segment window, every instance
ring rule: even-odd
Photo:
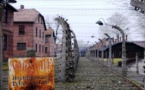
[[[43,19],[41,19],[41,24],[43,24]]]
[[[25,33],[25,26],[23,25],[19,25],[19,35],[24,35]]]
[[[44,31],[43,34],[42,38],[44,39]]]
[[[4,35],[3,43],[4,41],[3,45],[3,49],[6,50],[7,48],[7,35]]]
[[[40,22],[40,16],[38,16],[38,22]]]
[[[8,21],[8,13],[7,9],[8,8],[4,9],[4,13],[3,18],[4,16],[3,20],[4,18],[4,23],[7,23]]]
[[[48,36],[46,36],[45,39],[45,43],[48,43]]]
[[[36,53],[37,51],[37,45],[36,43],[35,47]]]
[[[39,32],[39,36],[41,39],[41,29]]]
[[[17,50],[26,50],[26,43],[17,43]]]
[[[45,53],[49,52],[48,51],[46,46],[45,49]]]
[[[44,52],[44,45],[42,45],[42,52]]]
[[[37,33],[38,33],[37,26],[36,28],[36,37],[38,36]]]
[[[41,45],[39,45],[39,52],[41,52]]]

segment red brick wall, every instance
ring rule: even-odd
[[[13,33],[11,32],[6,32],[6,31],[5,29],[4,34],[7,35],[7,46],[6,50],[3,51],[3,54],[4,60],[9,58],[12,57],[13,57],[13,51],[12,46],[13,48],[13,41],[12,43],[13,39],[13,35],[12,37]]]
[[[26,50],[21,50],[17,50],[17,43],[26,43],[26,49],[29,47],[32,47],[32,36],[33,26],[32,28],[33,24],[31,23],[14,23],[14,28],[13,33],[14,31],[14,35],[13,40],[14,38],[13,43],[13,53],[14,57],[21,56],[19,57],[24,56],[26,55]],[[19,35],[19,25],[24,25],[25,27],[25,34],[23,35]]]
[[[49,28],[46,32],[46,34],[48,30],[50,33],[49,32],[49,37],[47,39],[48,43],[45,43],[45,47],[49,48],[48,49],[48,53],[45,53],[46,56],[53,57],[55,52],[55,43],[53,33],[54,30],[51,28]]]
[[[45,44],[45,35],[44,31],[45,33],[44,22],[43,24],[42,19],[40,15],[39,17],[38,16],[33,27],[34,31],[33,32],[34,37],[33,40],[33,44],[34,50],[36,47],[35,46],[37,43],[37,49],[36,56],[46,56],[45,53],[45,46],[44,48]],[[39,46],[41,46],[41,51],[39,50]],[[37,28],[37,37],[36,34],[36,26]],[[40,35],[40,30],[41,32],[41,38]],[[39,18],[39,20],[37,19]],[[43,46],[43,47],[42,48],[42,46]]]
[[[55,49],[54,45],[55,47],[54,42],[54,38],[52,33],[51,36],[49,39],[49,45],[50,43],[49,48],[50,57],[53,57],[54,55],[54,47]]]
[[[13,15],[14,11],[10,8],[9,7],[7,12],[8,12],[7,20],[7,24],[4,20],[5,20],[4,17],[4,13],[2,13],[2,26],[3,34],[7,35],[7,49],[3,51],[3,56],[4,60],[9,59],[7,58],[13,57],[13,48],[12,50],[13,44],[13,31],[12,33],[13,29]]]
[[[43,48],[42,45],[43,47],[45,43],[44,44],[45,39],[43,34],[45,30],[44,31],[44,27],[43,23],[39,22],[41,21],[38,22],[38,17],[34,23],[15,23],[14,26],[15,27],[14,32],[14,42],[13,46],[14,45],[13,49],[14,53],[13,53],[15,57],[22,57],[26,56],[26,51],[28,48],[33,48],[35,51],[36,45],[37,43],[37,49],[36,56],[44,56],[44,47]],[[17,43],[26,43],[26,50],[21,50],[17,50]],[[25,25],[25,35],[20,35],[18,34],[19,30],[19,25]],[[36,34],[36,26],[37,28],[37,37]],[[39,47],[40,45],[41,46],[40,48],[42,49],[40,50],[39,51]],[[40,33],[39,33],[41,30],[41,36],[40,38]]]

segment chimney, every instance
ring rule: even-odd
[[[115,43],[117,43],[117,39],[115,39]]]
[[[113,45],[115,41],[114,42],[114,37],[112,38],[113,40]]]
[[[119,34],[117,34],[117,42],[119,42]]]
[[[20,5],[20,9],[24,9],[24,5]]]
[[[120,43],[121,41],[121,36],[120,38]]]
[[[128,38],[128,37],[126,34],[126,42]]]

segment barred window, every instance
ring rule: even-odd
[[[44,45],[42,45],[42,52],[44,52]]]
[[[42,37],[44,40],[44,31]]]
[[[39,35],[37,34],[38,32],[37,26],[36,28],[36,37]]]
[[[19,25],[19,35],[24,35],[25,33],[25,26],[23,25]]]
[[[39,45],[39,52],[41,52],[41,45]]]
[[[17,43],[17,50],[26,50],[26,43]]]
[[[48,53],[48,49],[49,48],[45,47],[45,53]]]
[[[7,48],[7,35],[4,35],[3,43],[4,41],[3,45],[3,49],[6,50]]]
[[[41,39],[41,29],[39,32],[39,36]]]
[[[37,43],[35,46],[35,50],[37,53]]]

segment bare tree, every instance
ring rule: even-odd
[[[139,17],[137,21],[138,29],[140,31],[144,38],[145,38],[145,17],[143,16],[141,17]]]
[[[120,13],[114,13],[112,16],[107,19],[107,22],[104,22],[111,25],[116,25],[123,29],[126,34],[130,33],[128,31],[128,26],[129,28],[128,24],[129,26],[129,21],[127,17],[126,17]],[[117,34],[118,34],[120,33],[116,30],[113,30],[112,27],[111,27],[107,25],[102,25],[104,26],[99,28],[104,32],[109,34],[113,36]]]

